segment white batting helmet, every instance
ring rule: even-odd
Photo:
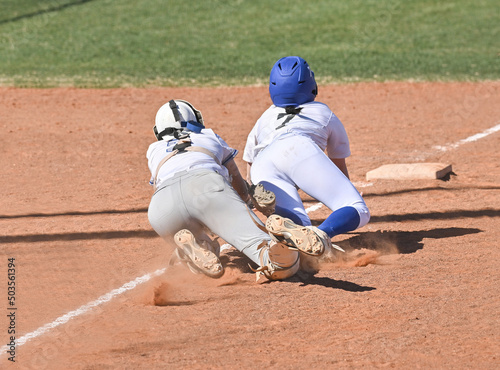
[[[183,100],[171,100],[162,106],[158,111],[155,118],[155,125],[153,129],[156,137],[160,140],[167,135],[172,135],[176,132],[185,128],[190,124],[188,128],[204,128],[203,124],[203,120],[201,112],[194,108],[195,107],[188,102]]]

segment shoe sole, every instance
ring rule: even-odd
[[[266,229],[273,235],[282,241],[296,248],[303,253],[313,256],[319,256],[323,254],[325,250],[325,246],[321,238],[312,230],[306,227],[295,224],[289,219],[276,215],[271,215],[266,222]]]
[[[258,183],[255,187],[253,196],[256,201],[261,205],[265,206],[269,206],[275,203],[276,199],[275,194],[271,191],[266,190],[262,184]]]
[[[178,247],[175,252],[177,256],[182,262],[186,263],[192,272],[197,273],[202,273],[212,278],[218,278],[222,276],[224,272],[223,267],[218,257],[212,252],[199,246],[195,239],[193,234],[188,230],[181,230],[174,235],[174,241]]]

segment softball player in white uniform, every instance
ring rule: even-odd
[[[148,209],[148,218],[155,231],[167,241],[173,237],[177,247],[176,252],[178,257],[194,270],[212,277],[220,277],[224,270],[218,258],[218,251],[204,231],[206,227],[243,253],[259,267],[257,272],[272,280],[283,279],[295,274],[299,268],[299,255],[297,251],[282,243],[272,240],[260,221],[247,207],[243,200],[248,198],[247,187],[233,159],[237,151],[227,145],[225,141],[211,130],[204,128],[201,114],[190,103],[180,100],[172,100],[160,108],[156,116],[154,131],[158,141],[150,145],[147,153],[148,165],[152,175],[151,184],[156,187]]]
[[[317,86],[312,72],[304,59],[293,56],[278,60],[271,71],[269,89],[273,105],[265,111],[255,124],[248,137],[243,158],[248,163],[247,176],[254,183],[261,183],[276,195],[276,213],[304,226],[311,224],[297,189],[300,189],[332,210],[331,215],[317,227],[330,237],[362,227],[369,221],[370,213],[361,195],[349,180],[345,159],[350,155],[349,141],[345,130],[341,122],[325,104],[314,101],[317,94]]]

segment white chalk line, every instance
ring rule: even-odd
[[[435,146],[432,148],[442,151],[447,151],[451,149],[454,149],[466,143],[474,142],[498,131],[500,131],[500,124],[497,124],[497,125],[486,130],[482,132],[471,136],[465,139],[463,139],[455,143],[443,146]]]
[[[115,297],[127,291],[131,290],[155,277],[163,274],[167,268],[163,268],[137,278],[108,293],[101,296],[95,300],[82,306],[75,310],[71,311],[64,315],[32,332],[21,337],[15,341],[16,347],[24,344],[32,339],[42,335],[58,326],[66,323],[70,320],[89,311],[93,308],[108,302]],[[9,345],[5,345],[0,348],[0,355],[6,353],[9,349]]]
[[[135,288],[139,285],[148,281],[152,278],[163,274],[167,270],[164,268],[137,278],[123,285],[122,287],[115,289],[91,302],[86,304],[75,310],[71,311],[64,315],[32,332],[25,335],[16,340],[16,347],[24,344],[32,339],[42,335],[58,326],[66,323],[70,320],[89,311],[93,308],[108,302],[115,297]],[[452,144],[444,146],[435,146],[434,148],[441,151],[445,151],[456,148],[465,143],[476,141],[500,130],[500,124],[497,125],[480,133],[476,134]],[[306,209],[307,213],[320,209],[324,204],[318,203]],[[374,183],[356,182],[354,184],[357,188],[372,186]],[[9,350],[9,346],[5,345],[0,348],[0,356]],[[221,245],[221,251],[233,247],[228,244]]]

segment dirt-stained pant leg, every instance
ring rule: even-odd
[[[253,218],[260,223],[258,219],[248,208],[228,182],[219,174],[206,171],[198,171],[183,183],[183,197],[191,215],[204,224],[213,232],[242,252],[256,264],[260,264],[258,247],[264,241],[270,241],[270,236],[259,228],[252,219]]]
[[[162,238],[166,239],[173,236],[179,230],[189,227],[189,215],[181,198],[179,183],[180,183],[180,176],[176,176],[169,180],[159,189],[152,196],[148,209],[148,218],[150,223],[153,228]]]
[[[199,227],[200,223],[205,225],[213,232],[242,252],[256,264],[260,264],[258,247],[264,240],[269,242],[270,236],[256,226],[248,212],[245,204],[222,176],[212,171],[202,170],[194,170],[187,173],[183,173],[166,182],[165,186],[156,192],[152,198],[148,212],[149,221],[157,233],[162,237],[167,238],[183,228]],[[253,215],[257,221],[257,216]]]

